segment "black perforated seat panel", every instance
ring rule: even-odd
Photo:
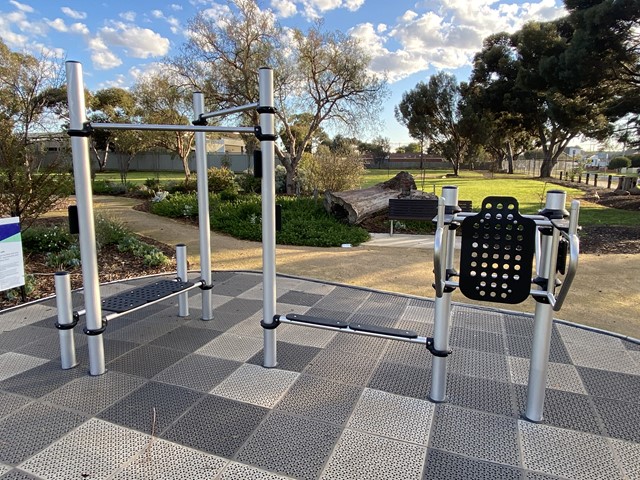
[[[511,197],[488,197],[484,199],[481,211],[476,215],[464,219],[461,228],[462,239],[459,283],[461,293],[470,299],[512,304],[520,303],[528,297],[531,289],[531,278],[535,248],[536,224],[533,219],[526,218],[519,214],[517,200]]]
[[[157,282],[130,290],[102,300],[102,310],[110,311],[120,313],[124,312],[181,291],[189,287],[193,286],[193,282],[187,282],[167,280],[162,280]]]

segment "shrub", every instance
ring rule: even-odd
[[[98,215],[95,221],[95,235],[98,248],[108,245],[117,244],[125,238],[131,236],[131,232],[122,224],[116,221],[108,219],[102,216]]]
[[[249,171],[244,172],[236,177],[236,181],[241,189],[246,193],[260,193],[261,189],[261,179],[255,177],[252,170],[247,170]]]
[[[169,182],[166,187],[167,191],[170,193],[191,193],[197,191],[197,179],[190,179],[189,181],[179,182]]]
[[[46,264],[50,267],[56,268],[60,270],[78,268],[81,264],[81,258],[79,245],[75,244],[65,249],[58,252],[52,252],[47,254],[46,259]]]
[[[357,188],[361,183],[365,170],[363,161],[360,156],[350,151],[334,152],[323,146],[320,146],[314,155],[307,155],[303,157],[299,168],[302,170],[305,185],[307,190],[316,189],[321,192],[326,191],[343,191]]]
[[[118,251],[130,253],[136,257],[143,259],[143,264],[150,267],[160,266],[168,263],[168,259],[160,250],[153,246],[145,243],[132,236],[128,236],[120,241],[117,246]]]
[[[285,167],[281,165],[277,165],[275,168],[275,187],[276,193],[286,193],[286,171]]]
[[[631,162],[631,167],[640,167],[640,154],[634,154],[628,156]]]
[[[236,190],[235,179],[235,174],[227,167],[216,168],[216,167],[209,168],[207,173],[208,177],[208,186],[209,192],[216,193],[227,191]]]
[[[629,158],[622,156],[618,157],[616,157],[610,160],[608,167],[610,169],[615,169],[617,170],[631,166],[631,161]]]
[[[155,214],[172,218],[187,217],[197,217],[198,213],[198,206],[197,195],[192,193],[174,193],[166,196],[163,200],[151,203],[150,207],[150,211]]]
[[[147,178],[144,183],[144,184],[148,189],[156,191],[160,189],[160,179],[158,178]]]
[[[36,284],[36,277],[32,274],[26,274],[25,277],[25,286],[24,284],[25,295],[28,296],[35,290]],[[20,288],[14,288],[0,293],[9,301],[12,302],[19,298],[22,294]]]
[[[48,227],[32,227],[21,234],[23,247],[26,252],[42,253],[53,252],[57,252],[68,248],[74,241],[73,237],[66,228],[58,225]]]

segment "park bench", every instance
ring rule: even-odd
[[[390,235],[393,235],[394,221],[399,220],[432,221],[437,216],[438,204],[438,199],[421,199],[417,200],[399,199],[389,199],[389,205]],[[468,212],[472,211],[472,200],[459,200],[458,205],[461,209],[461,211]]]

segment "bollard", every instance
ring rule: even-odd
[[[187,249],[186,244],[178,244],[176,247],[177,276],[179,280],[184,282],[188,281]],[[189,316],[188,292],[184,292],[178,296],[179,310],[178,317],[185,317]]]
[[[586,173],[585,180],[585,184],[589,184],[590,177],[590,173]]]
[[[598,175],[596,172],[594,175],[594,186],[597,187],[598,185]]]
[[[57,321],[56,325],[59,335],[62,369],[70,369],[77,366],[73,328],[75,325],[73,316],[70,281],[69,272],[57,272],[54,276],[54,280],[56,296],[57,316]]]
[[[612,175],[608,175],[607,185],[607,189],[610,189],[611,187],[612,179]]]

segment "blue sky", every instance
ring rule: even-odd
[[[359,38],[372,57],[372,71],[388,74],[392,95],[383,108],[384,129],[375,133],[390,138],[393,147],[412,141],[404,128],[394,120],[393,109],[399,102],[403,93],[441,69],[453,73],[461,80],[468,80],[472,55],[481,49],[483,38],[494,32],[516,30],[529,20],[550,20],[566,14],[561,0],[504,1],[496,0],[431,0],[427,1],[381,0],[263,0],[258,3],[263,10],[269,9],[282,25],[303,28],[316,18],[324,18],[326,29],[339,30]],[[136,78],[166,56],[174,54],[185,41],[186,24],[199,11],[206,10],[213,16],[224,10],[226,3],[212,0],[147,0],[109,1],[0,0],[0,37],[13,50],[37,54],[45,49],[67,59],[82,62],[87,89],[94,90],[111,86],[129,87]]]

